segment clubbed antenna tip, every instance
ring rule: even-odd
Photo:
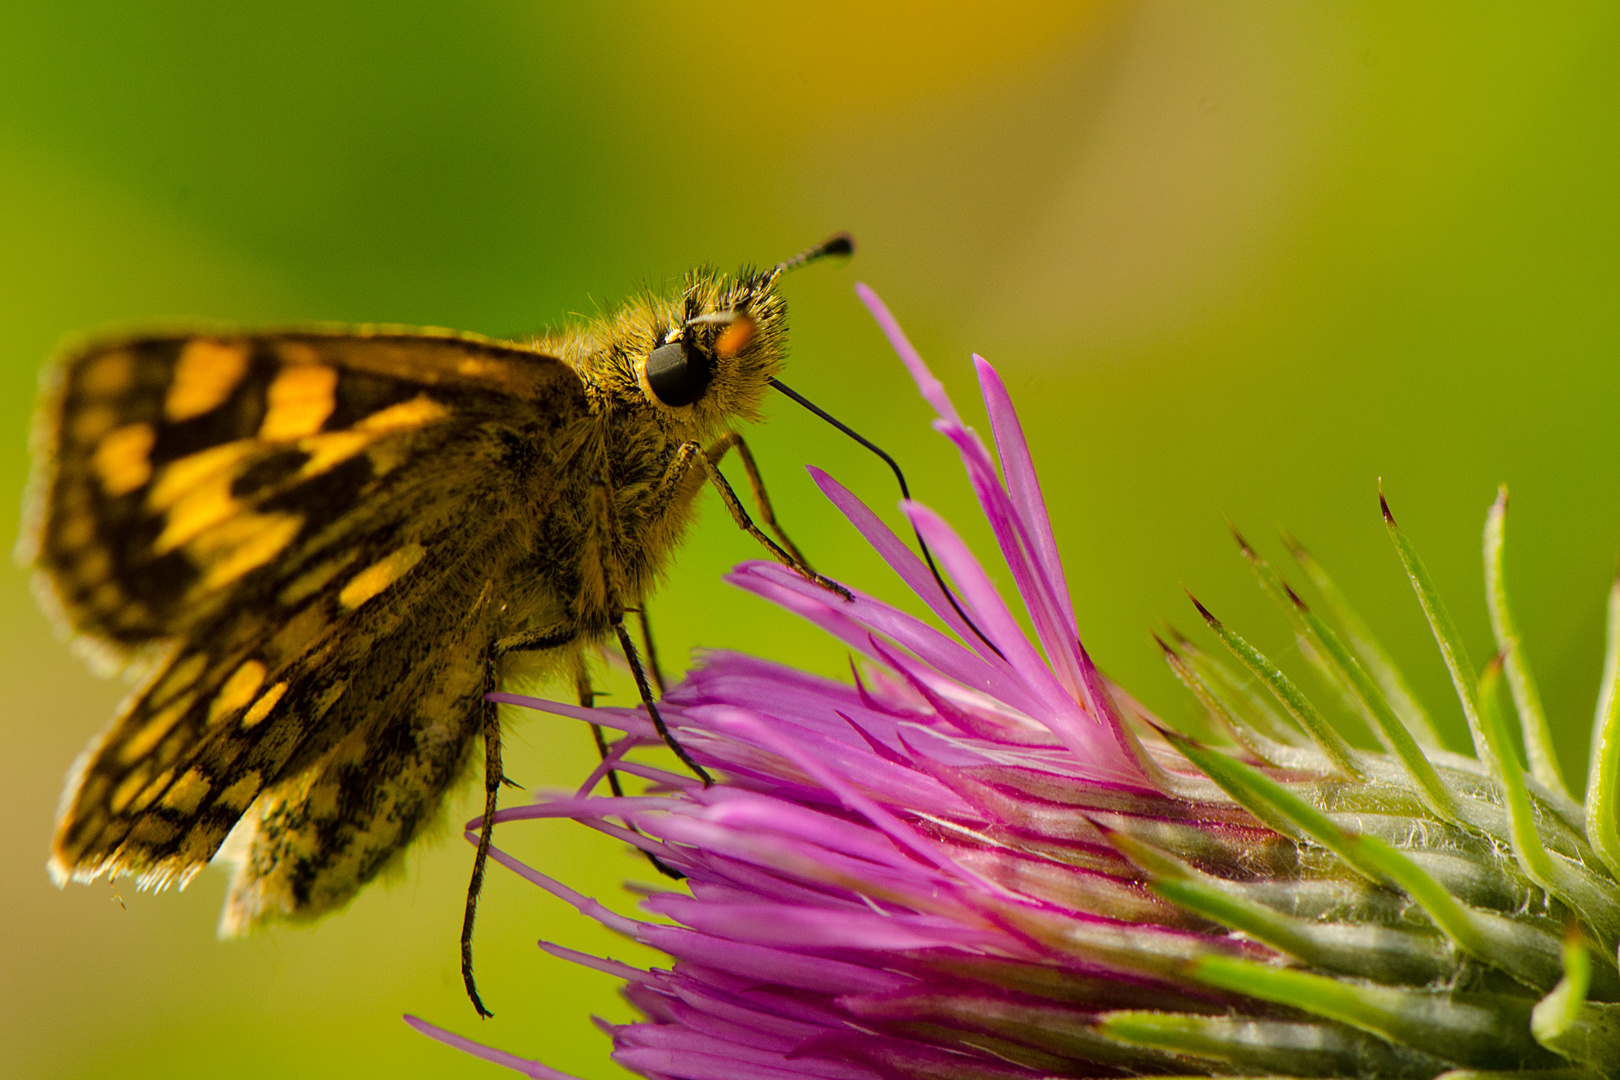
[[[825,257],[836,256],[849,256],[854,253],[855,245],[852,236],[846,232],[840,232],[819,244],[780,263],[771,272],[777,275],[802,266]]]
[[[855,249],[855,243],[851,235],[846,232],[840,232],[827,240],[821,246],[821,254],[827,256],[853,256]]]

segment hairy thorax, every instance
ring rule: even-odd
[[[639,608],[666,568],[687,524],[698,484],[670,475],[680,443],[659,425],[647,406],[592,394],[591,413],[551,437],[550,458],[555,466],[529,486],[530,504],[523,515],[530,526],[513,555],[518,571],[507,579],[513,595],[504,599],[502,635],[554,631],[558,639],[571,633],[574,647],[593,645],[609,635],[613,619],[620,612]]]

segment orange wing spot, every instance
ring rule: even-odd
[[[87,607],[96,612],[107,613],[121,610],[125,601],[125,596],[123,590],[113,582],[106,582],[95,589],[90,595],[86,603]]]
[[[112,561],[110,553],[105,548],[93,547],[83,551],[73,565],[73,573],[84,583],[109,580],[112,576]]]
[[[98,803],[106,793],[112,782],[112,778],[103,773],[86,775],[74,796],[74,806],[89,806]]]
[[[423,558],[425,551],[421,544],[412,542],[393,552],[362,570],[344,586],[339,595],[339,601],[342,606],[351,610],[356,609],[383,591],[406,574]]]
[[[323,589],[352,561],[357,552],[352,549],[332,559],[320,564],[296,578],[277,594],[277,603],[285,607],[294,607]]]
[[[267,672],[264,664],[257,660],[247,660],[225,682],[210,705],[208,723],[212,725],[249,705],[262,685]]]
[[[75,389],[88,396],[110,398],[121,398],[134,386],[136,368],[134,357],[126,351],[112,351],[103,354],[86,363],[79,373]]]
[[[343,696],[347,688],[347,682],[339,682],[322,691],[315,701],[309,717],[313,721],[317,721]]]
[[[95,537],[95,520],[87,515],[69,518],[60,524],[54,535],[53,543],[59,550],[72,551],[82,548],[91,543]]]
[[[307,606],[283,622],[275,635],[261,652],[271,666],[279,666],[302,656],[331,626],[326,603],[318,601]]]
[[[64,822],[53,841],[53,857],[48,867],[53,881],[60,886],[70,879],[90,880],[77,873],[80,857],[84,852],[89,841],[100,836],[110,819],[105,809],[100,806],[93,806],[81,816]]]
[[[121,628],[134,629],[149,625],[153,619],[153,614],[150,608],[146,605],[137,601],[126,601],[118,608],[109,612],[108,617],[112,624]]]
[[[251,803],[263,786],[263,777],[259,770],[251,770],[220,793],[215,800],[215,805],[230,809],[245,810]]]
[[[227,520],[242,509],[241,503],[231,496],[229,482],[213,482],[189,493],[170,510],[165,520],[164,528],[154,542],[153,549],[155,555],[165,554],[188,543],[209,529]]]
[[[328,471],[336,465],[353,457],[367,448],[376,437],[368,433],[352,430],[319,433],[302,439],[297,446],[310,456],[300,470],[300,478],[306,478]]]
[[[65,419],[67,440],[80,445],[87,445],[96,443],[116,426],[120,415],[119,411],[108,405],[88,405],[73,411],[71,417]]]
[[[227,343],[205,338],[198,338],[187,342],[181,350],[164,403],[164,417],[171,422],[184,421],[211,411],[225,402],[241,381],[248,369],[248,350],[245,343]]]
[[[171,766],[157,775],[142,791],[130,807],[130,813],[139,813],[148,808],[167,787],[173,777],[174,770]]]
[[[358,430],[381,433],[419,428],[441,420],[449,415],[449,409],[441,403],[422,393],[413,399],[390,406],[373,413],[356,422],[353,426]]]
[[[335,407],[336,369],[316,364],[296,364],[284,368],[270,385],[268,392],[268,410],[259,430],[260,438],[275,441],[293,440],[317,433]]]
[[[194,493],[207,482],[221,477],[255,449],[253,440],[239,440],[207,449],[173,461],[163,467],[147,496],[147,506],[154,511],[166,510],[176,506],[185,497]]]
[[[277,513],[264,515],[243,514],[226,522],[199,539],[195,546],[202,557],[199,562],[208,569],[199,586],[204,591],[218,590],[272,560],[295,538],[303,524],[303,515]]]
[[[142,766],[133,770],[121,780],[113,792],[108,804],[109,808],[113,814],[122,814],[140,791],[147,783],[150,778],[150,769]]]
[[[284,681],[275,684],[258,699],[241,719],[239,726],[242,730],[250,730],[265,719],[285,694],[288,688],[288,683]]]
[[[132,737],[119,748],[118,759],[123,764],[133,764],[148,755],[169,732],[187,711],[195,698],[195,692],[190,692],[157,713]]]
[[[289,339],[283,339],[275,342],[275,348],[278,355],[286,364],[315,364],[321,361],[321,352],[307,342]]]
[[[147,694],[147,703],[151,706],[161,705],[171,699],[178,693],[189,688],[206,669],[209,661],[206,653],[194,653],[181,660],[175,662]]]
[[[213,786],[204,773],[196,768],[190,768],[166,792],[160,802],[160,806],[188,815],[194,813]]]
[[[188,868],[175,874],[175,879],[182,888],[202,866],[207,863],[217,849],[222,836],[214,827],[191,827],[172,857],[177,866]]]
[[[151,424],[139,423],[116,428],[102,437],[92,457],[92,467],[107,494],[114,498],[135,490],[147,482],[152,473],[150,453],[155,441],[155,430]]]

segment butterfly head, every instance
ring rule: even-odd
[[[681,439],[703,440],[729,428],[736,419],[756,420],[770,380],[780,371],[786,352],[786,306],[776,288],[777,273],[744,270],[734,277],[704,268],[688,274],[681,293],[672,300],[654,305],[631,358],[640,396],[653,408],[666,428]]]
[[[736,420],[758,420],[763,398],[782,367],[786,352],[786,306],[777,288],[783,272],[830,255],[847,255],[853,251],[852,241],[843,234],[764,271],[746,267],[733,276],[703,267],[688,274],[678,297],[649,304],[632,333],[636,343],[627,349],[638,395],[654,409],[667,431],[678,438],[703,441],[731,427]]]

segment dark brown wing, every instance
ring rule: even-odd
[[[333,754],[368,755],[380,787],[408,785],[431,807],[460,769],[483,670],[464,671],[465,656],[487,644],[491,590],[524,542],[524,524],[545,513],[553,472],[577,442],[586,413],[583,390],[572,368],[519,346],[441,333],[392,329],[133,339],[94,346],[65,360],[50,421],[55,453],[39,475],[38,564],[72,629],[121,652],[170,641],[167,660],[73,772],[52,866],[64,879],[130,871],[154,886],[183,878],[204,863],[259,794],[275,789],[285,806],[300,779]],[[363,745],[383,727],[398,723],[426,749],[377,755]],[[366,843],[390,851],[410,838],[413,822]],[[327,806],[323,827],[344,814]]]
[[[121,654],[203,623],[226,601],[241,602],[242,580],[277,557],[277,539],[293,540],[293,513],[307,524],[341,517],[374,474],[391,468],[426,433],[521,408],[570,416],[584,407],[578,375],[560,361],[514,344],[441,331],[362,326],[354,329],[237,336],[180,335],[107,341],[72,353],[56,364],[36,431],[30,554],[42,569],[46,595],[74,631],[101,640]],[[295,489],[295,507],[255,508]]]

